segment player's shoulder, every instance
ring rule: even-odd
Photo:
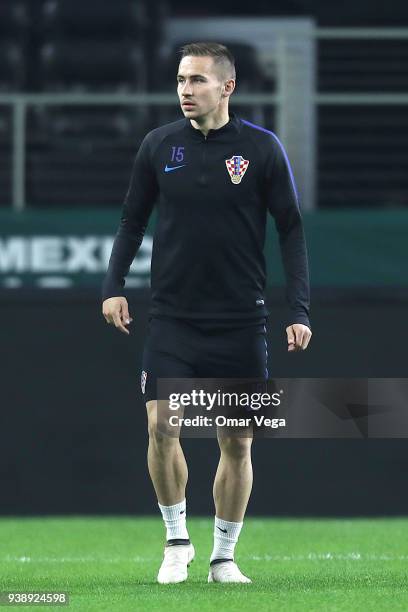
[[[146,134],[145,139],[153,148],[157,147],[167,136],[172,135],[184,129],[186,121],[184,118],[159,126],[153,129]]]
[[[255,124],[243,118],[240,118],[241,126],[241,132],[243,136],[249,138],[262,147],[266,147],[274,149],[278,147],[283,147],[277,136],[273,131],[267,129],[260,125]]]

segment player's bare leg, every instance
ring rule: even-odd
[[[185,492],[188,476],[188,470],[184,454],[177,433],[177,428],[169,426],[166,417],[168,413],[166,409],[158,410],[157,401],[153,400],[146,403],[148,422],[149,443],[148,450],[148,469],[159,503],[168,506],[176,504],[185,499]]]
[[[220,459],[215,478],[213,490],[216,513],[214,529],[214,546],[210,561],[209,582],[229,582],[250,583],[250,579],[242,574],[234,561],[234,550],[241,530],[246,509],[252,489],[253,475],[251,457],[252,429],[248,429],[245,433],[241,432],[240,437],[228,434],[228,430],[222,428],[218,433],[218,440],[221,452]]]
[[[242,437],[229,436],[224,433],[219,433],[218,440],[221,453],[214,483],[213,491],[216,515],[228,521],[239,522],[243,520],[251,492],[253,481],[253,475],[251,458],[252,430],[248,429],[248,436]]]
[[[181,447],[177,428],[169,426],[167,407],[161,405],[156,401],[149,401],[146,405],[147,409],[149,438],[148,455],[148,468],[167,530],[166,537],[167,541],[164,553],[164,558],[157,577],[159,583],[166,584],[186,581],[188,574],[186,569],[195,556],[194,546],[190,542],[186,524],[186,507],[185,492],[188,476],[187,464]]]

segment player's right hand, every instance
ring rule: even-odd
[[[129,330],[124,326],[129,324],[134,320],[130,317],[129,312],[128,303],[126,298],[122,296],[108,298],[104,301],[102,307],[103,316],[108,324],[113,324],[123,333],[129,335]]]

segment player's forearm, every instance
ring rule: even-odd
[[[122,221],[115,238],[107,272],[103,283],[102,292],[102,296],[103,300],[113,297],[124,295],[123,289],[125,284],[125,279],[129,271],[129,269],[138,251],[142,242],[146,227],[141,225],[136,227],[131,227]]]
[[[301,217],[293,224],[287,232],[280,232],[280,245],[283,263],[286,279],[286,295],[290,311],[288,324],[301,323],[310,327],[309,315],[310,299],[310,294],[308,261],[306,244]]]

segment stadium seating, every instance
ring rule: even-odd
[[[25,40],[27,32],[28,20],[28,11],[26,3],[18,0],[2,0],[0,3],[0,37],[2,40],[7,39],[11,39],[22,44]]]
[[[135,142],[115,147],[113,143],[97,143],[78,141],[70,147],[43,147],[37,146],[31,153],[28,160],[28,182],[27,186],[31,205],[51,207],[120,206],[128,187],[134,155],[139,143]]]
[[[37,106],[29,117],[30,139],[31,145],[28,155],[28,200],[35,205],[81,205],[85,202],[96,205],[113,205],[123,200],[129,178],[132,157],[140,140],[140,133],[145,124],[145,110],[123,106],[66,106]],[[143,1],[118,0],[113,3],[103,3],[92,0],[82,0],[80,12],[76,4],[65,0],[47,0],[42,7],[41,44],[38,48],[37,89],[42,92],[65,93],[121,93],[142,92],[146,90],[146,64],[143,43],[144,31],[147,24]]]
[[[24,50],[23,46],[15,42],[0,42],[0,92],[16,92],[24,90],[25,78],[25,71]]]
[[[6,106],[0,106],[0,206],[9,206],[11,201],[11,191],[12,161],[12,132],[11,128],[12,124],[10,107]]]
[[[138,44],[127,42],[105,41],[82,39],[77,41],[62,41],[44,45],[41,50],[40,67],[40,88],[44,91],[69,91],[75,89],[81,91],[136,91],[145,89],[145,74],[143,50]]]
[[[370,104],[349,106],[335,105],[320,106],[318,116],[318,206],[324,208],[347,207],[355,206],[376,207],[408,205],[408,175],[406,168],[408,137],[408,123],[405,105],[376,105]],[[318,90],[326,93],[339,92],[368,93],[374,91],[385,93],[404,92],[408,91],[408,72],[406,68],[408,53],[408,40],[344,40],[329,39],[318,41]]]
[[[104,2],[97,0],[89,0],[81,1],[79,11],[77,3],[70,0],[47,0],[44,4],[42,26],[45,38],[67,39],[71,40],[81,38],[99,39],[103,42],[109,40],[140,39],[142,32],[146,25],[145,3],[139,1],[119,0]]]
[[[18,0],[1,0],[0,8],[0,93],[20,92],[24,90],[26,79],[26,65],[25,58],[27,47],[27,36],[28,14],[26,4]],[[10,204],[11,198],[11,164],[12,158],[11,142],[12,124],[10,106],[0,106],[0,206],[6,206]]]
[[[27,201],[37,207],[48,201],[54,204],[68,200],[79,205],[84,201],[82,186],[89,202],[115,204],[122,200],[127,187],[131,159],[146,131],[166,122],[182,118],[176,95],[177,50],[186,40],[164,44],[164,22],[171,8],[166,0],[80,0],[0,0],[0,93],[70,93],[173,92],[175,104],[159,106],[40,106],[30,107],[27,117]],[[408,133],[405,106],[323,105],[318,108],[318,153],[317,191],[319,207],[407,205],[408,176],[405,167]],[[385,93],[405,93],[408,87],[406,60],[408,56],[408,41],[403,39],[347,40],[322,38],[317,40],[317,91],[324,93],[369,93],[375,91]],[[251,45],[229,41],[227,30],[224,42],[232,49],[237,63],[237,93],[275,92],[275,81],[263,73],[255,43]],[[0,105],[0,205],[9,205],[11,196],[12,114],[10,106]],[[240,106],[232,97],[230,106],[237,114],[253,122],[274,129],[275,109],[271,106]],[[181,3],[171,7],[173,15],[186,16],[189,10],[204,19],[207,15],[205,7]],[[281,14],[289,8],[294,15],[300,5],[281,2],[269,6],[266,1],[258,5],[267,13]],[[107,173],[106,158],[109,147],[120,163],[112,160],[111,185],[101,188],[105,175],[98,183],[93,177]],[[76,182],[74,173],[77,164],[85,177]],[[252,13],[253,7],[239,7],[239,14]],[[55,167],[55,174],[46,171]]]

